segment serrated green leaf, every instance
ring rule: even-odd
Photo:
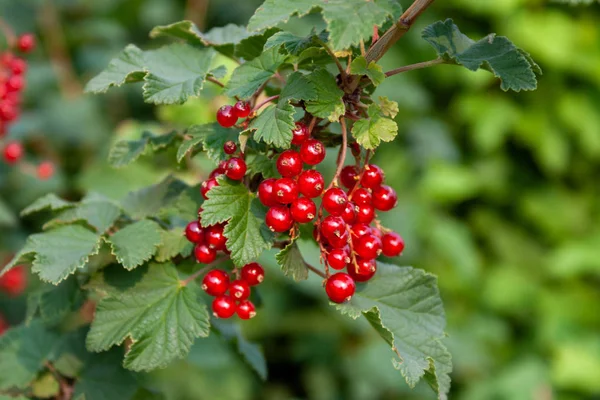
[[[259,33],[254,34],[245,38],[238,43],[235,47],[234,55],[248,61],[252,60],[259,56],[263,53],[265,44],[270,37],[281,30],[278,28],[271,28],[266,30]]]
[[[89,199],[83,199],[81,203],[74,207],[61,212],[56,217],[44,224],[43,230],[52,229],[62,225],[69,225],[81,221],[86,222],[87,225],[93,228],[99,233],[103,233],[112,227],[121,214],[121,210],[119,206],[115,204],[110,200],[106,200],[97,198]]]
[[[273,235],[269,230],[264,222],[265,209],[255,197],[241,182],[235,182],[224,178],[219,180],[219,185],[211,189],[208,200],[203,203],[203,211],[201,215],[202,226],[208,226],[228,222],[223,232],[227,239],[227,247],[231,252],[231,258],[236,266],[242,266],[257,259],[262,252],[272,247]]]
[[[177,159],[180,163],[186,155],[194,150],[197,145],[202,144],[202,150],[206,151],[207,156],[217,164],[223,160],[227,160],[230,156],[225,153],[223,147],[224,143],[230,140],[236,142],[240,131],[235,128],[224,128],[216,123],[209,124],[191,126],[186,133],[192,137],[184,141],[178,150]]]
[[[376,104],[370,104],[368,111],[369,118],[360,120],[355,122],[352,128],[352,134],[358,143],[365,149],[374,149],[379,146],[381,141],[387,142],[391,141],[396,137],[398,130],[397,123],[393,120],[382,115],[382,111]]]
[[[76,400],[101,400],[130,399],[134,394],[138,388],[138,384],[132,373],[122,368],[120,364],[121,362],[122,352],[117,349],[111,351],[87,357],[86,363],[81,374],[75,383],[73,397]]]
[[[101,300],[98,304],[94,320],[87,338],[87,346],[90,351],[100,352],[122,343],[127,338],[131,338],[133,342],[125,356],[124,367],[136,371],[147,371],[165,366],[176,359],[185,357],[195,338],[208,336],[209,330],[209,317],[205,306],[198,301],[199,290],[196,285],[182,286],[175,266],[169,263],[161,264],[152,263],[141,280],[117,296],[110,296]]]
[[[120,86],[125,83],[132,82],[137,82],[142,80],[146,74],[144,70],[144,56],[142,50],[131,44],[130,44],[115,58],[111,60],[107,68],[98,75],[88,82],[85,88],[85,92],[98,93],[104,93],[110,88],[116,86]]]
[[[66,278],[76,270],[84,267],[88,261],[89,257],[98,253],[101,243],[101,236],[77,225],[71,225],[62,227],[43,233],[31,235],[23,248],[5,267],[2,272],[3,273],[22,263],[31,263],[33,272],[38,274],[41,280],[57,284]]]
[[[162,211],[176,202],[181,194],[189,188],[184,182],[177,179],[172,176],[168,176],[158,184],[147,187],[135,192],[130,193],[122,200],[121,205],[125,212],[135,219],[142,219],[159,215]]]
[[[76,205],[76,203],[69,202],[62,199],[52,193],[50,193],[38,199],[21,211],[20,215],[25,216],[48,209],[52,211],[59,211],[63,209],[72,207]]]
[[[341,116],[345,114],[345,106],[343,100],[344,93],[337,85],[335,78],[328,72],[324,69],[319,69],[309,75],[309,79],[314,85],[317,91],[317,95],[316,100],[306,102],[306,110],[313,115],[322,118],[326,118],[332,122],[337,122]]]
[[[156,222],[149,220],[141,220],[125,227],[112,235],[108,239],[111,244],[113,253],[116,257],[119,263],[129,270],[134,269],[150,259],[156,252],[158,247],[162,242],[162,230]]]
[[[241,98],[249,98],[267,81],[272,77],[285,60],[285,56],[279,53],[278,49],[271,49],[263,53],[258,57],[237,67],[233,72],[231,78],[226,87],[226,94],[231,97],[238,96]]]
[[[317,35],[314,34],[304,37],[297,36],[287,31],[282,31],[276,33],[267,40],[264,46],[264,50],[267,50],[271,48],[283,48],[287,54],[300,55],[305,50],[311,47],[319,47],[320,45],[316,39]],[[326,34],[323,33],[318,36],[322,41],[327,41]]]
[[[250,175],[261,173],[264,179],[271,178],[280,177],[276,167],[276,163],[273,160],[262,154],[252,154],[247,156],[247,162],[249,174]]]
[[[387,117],[394,118],[395,118],[399,111],[398,103],[394,101],[389,100],[388,98],[384,96],[380,96],[379,99],[379,105],[381,112],[381,114]]]
[[[277,103],[286,103],[293,100],[300,101],[302,100],[307,101],[316,99],[318,95],[317,89],[314,83],[306,76],[298,72],[294,72],[288,77],[286,85],[281,92]]]
[[[351,64],[350,73],[356,75],[366,75],[372,82],[376,87],[384,81],[386,77],[383,72],[382,67],[373,61],[368,63],[364,56],[360,56],[355,59]]]
[[[292,277],[295,281],[299,281],[308,279],[309,270],[295,241],[293,241],[278,253],[275,257],[285,276]]]
[[[444,338],[445,316],[435,277],[421,270],[378,263],[378,272],[368,284],[360,285],[349,303],[336,306],[341,312],[355,318],[363,314],[402,359],[395,361],[394,365],[400,370],[409,385],[413,386],[429,371],[435,379],[435,387],[439,387],[438,394],[440,398],[444,398],[450,387],[449,374],[452,368],[449,354],[440,340]]]
[[[59,394],[60,390],[60,387],[58,382],[52,373],[46,372],[36,379],[31,385],[32,393],[35,397],[44,399],[53,397]]]
[[[524,90],[533,90],[537,88],[537,80],[534,71],[541,71],[528,54],[515,46],[508,38],[491,34],[478,41],[474,41],[463,34],[450,18],[443,22],[439,21],[425,28],[422,33],[422,37],[433,46],[437,53],[449,61],[463,66],[470,70],[475,71],[481,68],[488,70],[501,80],[501,88],[506,91],[511,90],[517,91]]]
[[[188,241],[184,234],[184,228],[175,228],[168,231],[161,231],[161,243],[158,248],[155,257],[156,261],[161,262],[167,261],[179,255],[185,257],[189,256],[193,248],[193,244]]]
[[[163,149],[171,145],[178,136],[177,132],[173,132],[162,135],[154,135],[145,131],[141,139],[133,140],[119,141],[111,147],[108,157],[108,161],[114,168],[120,168],[128,165],[138,159],[147,150],[149,146],[155,151]]]
[[[82,305],[84,298],[75,277],[71,276],[58,286],[48,284],[44,284],[38,289],[28,295],[28,320],[31,320],[39,310],[41,320],[48,324],[58,324],[67,314],[76,310]]]

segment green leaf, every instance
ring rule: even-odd
[[[139,266],[150,259],[157,252],[157,247],[161,244],[162,236],[162,230],[156,222],[149,220],[141,220],[125,227],[112,235],[108,239],[112,246],[112,251],[119,263],[123,265],[127,270],[131,270]]]
[[[344,94],[342,90],[337,85],[335,78],[328,72],[324,69],[320,69],[313,72],[309,78],[313,83],[317,90],[317,95],[316,100],[306,102],[306,110],[313,115],[322,118],[326,118],[333,122],[337,122],[341,116],[345,114],[345,106],[342,98]]]
[[[298,55],[310,47],[320,47],[320,45],[316,39],[317,37],[314,33],[304,37],[297,36],[287,31],[282,31],[276,33],[267,40],[264,46],[264,51],[274,47],[284,49],[287,54]],[[322,41],[326,41],[326,35],[320,33],[319,37]]]
[[[295,241],[293,241],[278,253],[275,257],[285,276],[292,277],[295,281],[299,281],[308,279],[309,270]]]
[[[276,71],[284,62],[285,56],[279,53],[278,49],[273,48],[263,53],[258,57],[241,65],[234,70],[230,80],[227,85],[226,90],[226,94],[231,97],[238,96],[241,98],[249,98],[267,81],[274,75]]]
[[[172,144],[179,135],[175,132],[162,135],[154,135],[145,131],[141,139],[135,140],[120,141],[113,145],[109,153],[108,160],[111,165],[116,168],[120,168],[128,165],[138,159],[141,155],[145,153],[149,146],[155,151],[163,149]]]
[[[161,243],[158,248],[155,257],[156,261],[161,262],[167,261],[179,255],[185,257],[189,256],[193,248],[193,244],[188,241],[184,234],[184,228],[175,228],[168,231],[161,231]]]
[[[0,198],[0,226],[15,226],[17,222],[17,218],[15,214],[14,213],[4,201]]]
[[[124,367],[136,371],[146,371],[164,367],[174,360],[186,356],[194,340],[199,337],[206,337],[209,332],[209,318],[206,308],[198,299],[199,291],[196,285],[182,286],[175,266],[169,263],[161,264],[151,263],[143,278],[117,296],[110,295],[98,303],[94,320],[87,338],[87,346],[90,351],[98,352],[107,350],[111,347],[123,343],[127,337],[133,341],[125,356]]]
[[[235,128],[224,128],[216,123],[197,125],[190,127],[187,133],[191,138],[183,142],[178,151],[177,159],[180,163],[186,155],[192,151],[198,144],[202,144],[202,150],[206,152],[207,156],[217,164],[223,160],[227,160],[230,156],[225,153],[223,149],[224,143],[230,140],[236,142],[240,131]]]
[[[271,36],[280,31],[280,28],[271,28],[256,34],[254,34],[240,41],[235,47],[235,51],[234,55],[248,61],[252,60],[259,56],[263,53],[265,45],[267,41]]]
[[[37,199],[30,205],[21,211],[20,216],[26,216],[48,209],[52,211],[59,211],[68,208],[73,207],[77,204],[70,202],[61,199],[53,193],[49,193],[49,194]]]
[[[506,91],[533,90],[537,88],[537,79],[534,71],[541,73],[539,67],[528,54],[515,46],[508,38],[491,34],[478,41],[474,41],[463,34],[450,18],[443,22],[439,21],[425,28],[422,33],[422,37],[433,46],[437,53],[446,60],[463,66],[472,71],[482,68],[491,72],[501,80],[501,88]]]
[[[280,177],[276,167],[276,163],[273,160],[262,154],[252,154],[247,156],[247,163],[248,167],[249,175],[252,175],[260,173],[265,179],[269,178],[273,178]]]
[[[141,81],[147,73],[144,70],[144,56],[143,51],[130,43],[115,59],[111,60],[108,66],[105,70],[88,82],[85,88],[85,92],[98,93],[105,93],[110,87],[120,86],[125,83]]]
[[[177,179],[172,176],[168,176],[158,184],[147,187],[135,192],[132,192],[123,199],[121,203],[123,209],[134,219],[141,219],[156,216],[163,210],[172,205],[177,201],[179,197],[188,187],[185,183]]]
[[[356,319],[362,314],[377,331],[390,345],[400,359],[394,361],[395,367],[401,371],[408,384],[412,387],[428,372],[428,380],[432,379],[434,389],[439,386],[438,394],[440,398],[444,398],[450,387],[449,373],[452,369],[450,356],[441,341],[444,337],[445,317],[436,278],[432,275],[420,270],[409,267],[400,267],[378,263],[378,272],[368,284],[360,285],[349,303],[337,305],[338,310]]]
[[[78,378],[75,384],[73,398],[76,400],[101,400],[130,399],[134,394],[138,388],[138,384],[132,373],[122,368],[120,364],[122,352],[115,348],[114,350],[88,357],[87,361],[81,374]]]
[[[383,72],[382,67],[373,61],[367,64],[367,60],[362,56],[360,56],[351,63],[351,67],[350,72],[355,75],[366,75],[372,82],[376,87],[384,81],[386,77]]]
[[[7,331],[4,335],[0,336],[0,389],[5,390],[13,387],[20,388],[26,388],[30,383],[44,367],[45,362],[51,359],[59,338],[57,334],[46,329],[39,320],[34,320],[28,325],[22,325]]]
[[[78,269],[82,269],[88,261],[89,257],[98,253],[101,245],[101,236],[77,225],[69,225],[46,232],[29,236],[23,249],[4,268],[3,273],[21,263],[31,263],[33,272],[37,273],[42,280],[55,284],[59,283]]]
[[[355,122],[352,128],[352,134],[359,144],[366,149],[374,149],[379,146],[381,141],[388,142],[392,141],[396,136],[398,132],[398,128],[397,123],[393,120],[383,116],[382,111],[377,105],[371,104],[368,109],[369,118],[360,120]]]
[[[35,397],[42,398],[49,398],[57,396],[60,392],[60,387],[58,382],[52,373],[46,372],[33,382],[31,386],[32,393]]]
[[[77,310],[83,303],[84,297],[82,292],[75,277],[71,276],[59,285],[55,286],[48,284],[43,284],[38,290],[28,295],[28,309],[29,321],[36,313],[39,308],[40,313],[40,317],[46,324],[58,324],[69,313]]]
[[[61,212],[56,217],[44,224],[43,229],[52,229],[64,225],[70,225],[80,221],[84,222],[99,233],[103,233],[112,227],[121,214],[121,210],[119,206],[115,204],[110,200],[95,197],[83,199],[81,203],[74,207]]]
[[[399,111],[398,103],[394,101],[389,100],[388,98],[384,96],[380,96],[379,99],[379,105],[381,112],[381,114],[387,117],[394,118],[395,118]]]
[[[203,211],[201,215],[202,226],[209,226],[228,221],[223,233],[227,238],[227,247],[231,252],[231,258],[236,266],[242,266],[257,259],[262,252],[272,247],[273,235],[264,223],[265,209],[255,197],[241,182],[236,182],[226,179],[219,179],[219,185],[211,189],[209,199],[203,203]]]

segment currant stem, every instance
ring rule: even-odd
[[[340,117],[340,122],[342,129],[342,146],[340,150],[340,154],[338,158],[337,164],[337,168],[333,178],[331,182],[325,191],[329,190],[337,182],[340,175],[346,159],[348,139],[347,138],[347,129],[345,119]]]
[[[437,58],[437,59],[408,65],[389,71],[384,74],[388,77],[405,72],[413,70],[421,69],[445,63],[445,61],[441,58]]]
[[[265,105],[274,100],[279,98],[279,95],[277,95],[269,97],[262,102],[258,104],[252,109],[251,113],[257,112],[257,111]]]
[[[327,44],[320,39],[317,38],[316,41],[322,46],[331,57],[334,61],[340,73],[343,82],[346,82],[347,76],[345,71],[339,60],[332,51]]]
[[[304,262],[305,266],[310,270],[316,274],[322,277],[323,279],[327,279],[327,276],[321,271],[315,267],[305,261]]]
[[[216,266],[228,260],[230,258],[226,257],[222,257],[200,269],[181,282],[181,286],[187,286],[190,282],[194,281],[200,276],[204,274]]]

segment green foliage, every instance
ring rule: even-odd
[[[158,247],[162,242],[162,230],[158,224],[150,220],[142,220],[125,227],[114,234],[109,238],[113,252],[119,263],[129,270],[137,267],[149,260],[156,252]]]
[[[277,264],[278,262],[284,275],[292,277],[295,281],[299,281],[308,279],[309,270],[305,262],[295,241],[292,241],[276,255]]]
[[[231,97],[237,96],[241,98],[249,98],[264,84],[269,80],[285,60],[285,56],[279,53],[278,49],[273,48],[266,51],[256,58],[249,62],[242,64],[234,70],[226,88],[226,94]]]
[[[316,100],[308,101],[306,105],[306,110],[313,115],[320,118],[326,118],[332,122],[336,122],[345,112],[345,106],[342,97],[344,93],[337,85],[335,79],[330,73],[323,69],[318,69],[311,74],[309,79],[313,83],[317,90]]]
[[[388,142],[392,141],[396,136],[398,132],[398,125],[390,118],[386,118],[384,113],[394,112],[387,109],[383,110],[377,104],[371,104],[367,110],[368,119],[363,119],[356,122],[352,128],[352,134],[358,143],[366,149],[374,149],[378,147],[381,141]]]

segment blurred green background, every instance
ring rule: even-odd
[[[503,93],[490,73],[474,73],[449,65],[390,77],[377,91],[400,103],[400,138],[377,151],[376,160],[401,198],[396,211],[384,217],[384,223],[404,235],[408,247],[399,261],[437,273],[448,320],[448,344],[454,360],[452,399],[600,399],[600,100],[600,5],[574,6],[543,0],[450,0],[436,2],[381,62],[385,70],[433,58],[435,53],[420,38],[419,29],[436,20],[450,17],[473,39],[495,31],[531,53],[544,71],[537,92]],[[41,43],[30,58],[24,115],[8,135],[25,141],[31,160],[51,158],[58,166],[58,174],[45,183],[20,170],[0,164],[0,255],[5,258],[19,248],[27,234],[38,230],[43,220],[18,220],[18,211],[44,193],[54,191],[67,198],[77,199],[90,190],[115,198],[160,180],[173,165],[173,154],[144,159],[124,169],[112,170],[105,161],[109,144],[118,138],[138,136],[144,128],[157,132],[211,121],[217,108],[226,101],[211,84],[203,97],[181,106],[151,107],[143,104],[140,87],[115,90],[103,96],[82,95],[82,86],[128,43],[152,47],[147,34],[153,26],[189,18],[205,29],[229,23],[245,24],[261,0],[0,0],[0,16],[19,32],[34,31]],[[242,326],[246,335],[263,346],[269,367],[269,379],[263,385],[242,362],[212,339],[199,340],[188,359],[147,377],[162,388],[168,399],[434,399],[434,394],[424,384],[411,391],[392,367],[390,349],[364,321],[352,321],[329,307],[316,278],[297,285],[279,274],[270,253],[260,260],[270,267],[259,316]],[[0,298],[0,311],[14,324],[22,318],[26,299]],[[323,23],[316,14],[289,24],[292,29],[306,31]],[[195,173],[181,169],[183,179],[197,180]],[[317,253],[307,242],[302,248],[311,258]],[[197,159],[198,168],[211,168],[206,160]]]

